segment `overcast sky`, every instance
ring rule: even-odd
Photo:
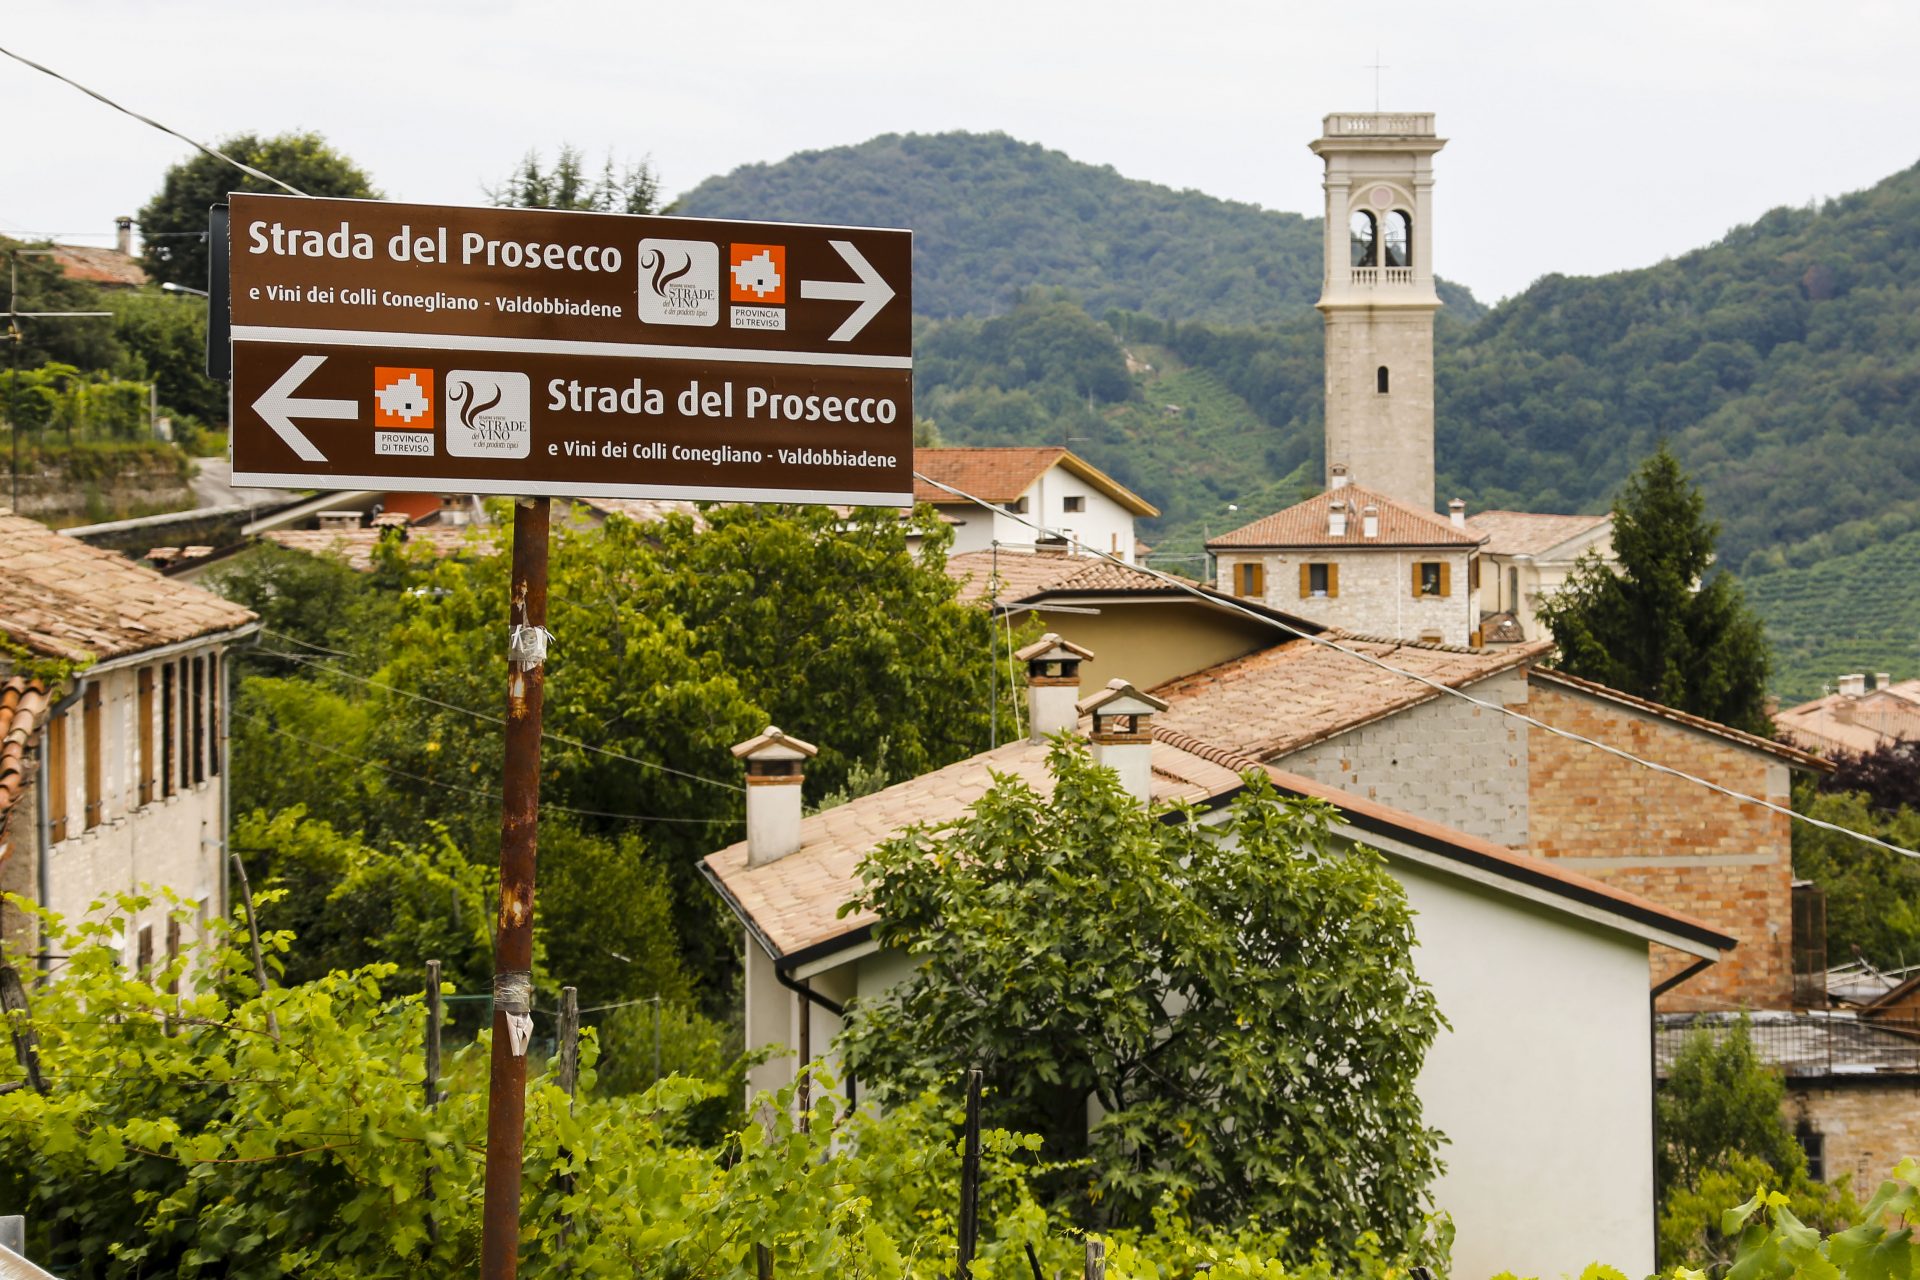
[[[1373,109],[1376,47],[1385,110],[1433,110],[1449,146],[1437,159],[1435,267],[1491,302],[1552,271],[1587,274],[1645,265],[1711,241],[1769,209],[1862,188],[1920,158],[1920,5],[1908,0],[1671,0],[1283,3],[835,0],[806,3],[527,3],[514,0],[211,0],[7,1],[0,43],[194,137],[314,128],[368,170],[392,198],[476,204],[526,150],[570,141],[594,153],[652,160],[670,194],[738,166],[897,131],[998,130],[1140,178],[1278,209],[1319,213],[1318,163],[1306,148],[1327,111]],[[106,243],[115,214],[136,213],[186,146],[18,63],[0,58],[0,94],[11,122],[0,150],[0,232]]]

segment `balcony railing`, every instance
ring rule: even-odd
[[[1334,113],[1323,118],[1323,134],[1329,138],[1362,136],[1409,136],[1434,137],[1434,113]]]
[[[1379,285],[1409,285],[1413,283],[1413,269],[1408,267],[1351,267],[1349,279],[1351,283],[1357,286],[1373,287]]]

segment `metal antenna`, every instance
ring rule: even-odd
[[[1375,102],[1375,114],[1380,113],[1381,89],[1381,79],[1380,72],[1385,69],[1391,69],[1380,62],[1380,51],[1376,47],[1376,55],[1374,63],[1368,66],[1374,72]]]

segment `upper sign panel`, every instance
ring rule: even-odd
[[[732,351],[748,362],[756,352],[824,356],[824,362],[886,367],[911,356],[911,234],[903,231],[236,194],[230,198],[231,291],[234,334],[270,340],[288,330],[415,336],[444,335],[486,340],[500,350],[553,353],[572,343],[619,344],[642,356],[667,348]]]

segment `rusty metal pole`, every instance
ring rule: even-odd
[[[531,972],[548,577],[549,499],[522,499],[515,508],[510,599],[508,702],[503,780],[500,898],[495,954],[494,1005],[481,1259],[481,1280],[514,1280],[517,1274],[524,1125],[527,1036],[531,1031],[532,991]]]

